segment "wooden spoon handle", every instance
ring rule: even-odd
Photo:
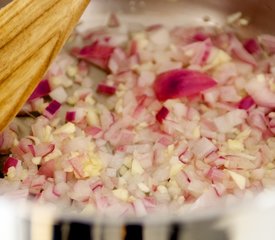
[[[0,101],[0,131],[2,131],[15,116],[39,82],[53,60],[62,48],[67,39],[90,1],[88,0],[13,0],[10,4],[0,10]]]

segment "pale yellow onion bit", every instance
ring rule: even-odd
[[[41,163],[42,157],[33,157],[32,160],[33,164],[38,165]]]
[[[67,75],[71,78],[77,77],[76,76],[78,72],[78,70],[77,66],[76,66],[70,65],[72,66],[68,66],[66,70]]]
[[[140,164],[138,160],[134,159],[133,158],[131,169],[132,174],[135,175],[140,175],[144,173],[144,170]]]
[[[150,191],[149,187],[143,183],[138,183],[138,188],[142,191],[146,193],[149,193]]]
[[[243,176],[237,173],[230,170],[227,170],[227,171],[234,181],[238,187],[242,190],[244,190],[246,186],[246,178]]]
[[[232,24],[238,21],[242,16],[242,12],[236,12],[232,14],[227,17],[227,22],[228,24]]]
[[[98,176],[100,173],[103,167],[102,162],[98,155],[92,152],[89,152],[87,160],[83,163],[83,165],[84,175],[87,176],[91,177]]]
[[[55,148],[53,152],[49,153],[48,155],[43,158],[45,162],[49,161],[50,160],[55,159],[61,156],[62,156],[62,152],[59,150],[61,149]]]
[[[245,150],[244,145],[242,142],[243,141],[229,139],[228,141],[227,139],[227,145],[229,149],[229,150],[236,151],[243,151]]]
[[[73,134],[76,130],[75,124],[74,124],[70,122],[69,122],[65,124],[59,128],[54,131],[54,134],[59,134],[63,133],[68,134]]]
[[[115,197],[123,201],[127,201],[129,197],[129,194],[127,190],[123,188],[120,188],[112,191]]]
[[[100,122],[99,117],[97,111],[93,108],[89,108],[87,111],[87,117],[86,115],[87,122],[90,124],[88,125],[95,126],[100,126]]]

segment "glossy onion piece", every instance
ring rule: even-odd
[[[169,111],[166,107],[162,107],[158,112],[156,115],[156,120],[160,123],[162,123],[165,119],[169,113]]]
[[[85,60],[103,69],[103,70],[107,70],[108,68],[108,63],[111,56],[115,48],[107,45],[102,45],[97,42],[97,41],[92,44],[87,46],[86,46],[79,50],[78,54],[77,52],[76,55],[77,57]]]
[[[116,90],[116,88],[112,86],[109,86],[105,84],[99,84],[97,88],[97,92],[103,94],[107,95],[111,95],[115,94]]]
[[[46,111],[53,115],[60,109],[61,105],[60,103],[54,100],[46,107]]]
[[[66,120],[67,122],[71,122],[75,121],[76,117],[76,112],[74,111],[68,111],[66,114]]]
[[[18,160],[17,159],[12,157],[8,157],[3,166],[3,173],[7,174],[8,173],[8,169],[11,167],[16,167],[18,163]]]
[[[51,88],[48,80],[46,79],[44,80],[42,80],[38,85],[32,94],[29,98],[28,101],[32,101],[31,100],[43,97],[49,94],[51,90]]]
[[[57,113],[61,107],[61,104],[58,102],[54,100],[53,101],[49,103],[47,107],[45,109],[43,113],[43,115],[50,119],[52,119]]]
[[[255,59],[244,47],[241,43],[235,36],[231,36],[231,42],[229,47],[231,50],[232,55],[233,55],[238,59],[241,61],[251,65],[254,67],[258,66],[257,65],[257,63]]]
[[[156,96],[159,101],[166,101],[164,100],[186,97],[198,94],[205,90],[215,86],[216,82],[210,77],[203,73],[191,70],[183,69],[179,69],[173,70],[158,75],[154,83],[154,89]]]
[[[252,97],[248,95],[248,96],[245,97],[239,102],[238,107],[240,109],[248,110],[248,109],[254,105],[255,105],[255,103]]]
[[[259,36],[260,41],[263,47],[270,53],[275,53],[275,36],[267,34],[262,34],[264,35]]]
[[[251,54],[256,54],[260,51],[260,47],[256,39],[250,38],[252,39],[247,39],[243,44],[243,45],[247,52],[249,52]]]
[[[275,106],[275,92],[272,91],[269,86],[268,81],[264,75],[261,74],[256,77],[256,78],[251,80],[246,86],[246,90],[250,95],[256,103],[258,105],[264,107],[274,108]]]

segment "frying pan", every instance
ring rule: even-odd
[[[262,193],[252,200],[245,200],[226,208],[218,205],[214,208],[202,210],[198,212],[182,216],[166,215],[150,216],[143,218],[135,218],[115,219],[111,217],[84,215],[62,212],[54,207],[47,205],[40,205],[28,203],[15,203],[7,199],[0,199],[0,240],[64,240],[82,240],[91,239],[106,240],[129,239],[172,240],[247,240],[261,239],[268,240],[275,239],[275,193],[271,191]],[[106,22],[110,12],[116,13],[122,22],[132,26],[136,24],[149,25],[162,23],[167,26],[179,25],[198,26],[222,26],[225,22],[227,16],[238,11],[242,12],[244,17],[250,21],[249,25],[238,29],[240,34],[252,36],[261,33],[275,34],[275,0],[269,0],[147,0],[93,0],[83,16],[79,27],[80,31],[84,31],[88,28],[99,26]],[[11,1],[6,0],[0,0],[0,8]]]

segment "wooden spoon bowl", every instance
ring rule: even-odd
[[[54,59],[61,50],[73,29],[90,1],[86,0],[14,0],[0,11],[0,106],[0,132],[5,128],[16,115],[33,91]]]

